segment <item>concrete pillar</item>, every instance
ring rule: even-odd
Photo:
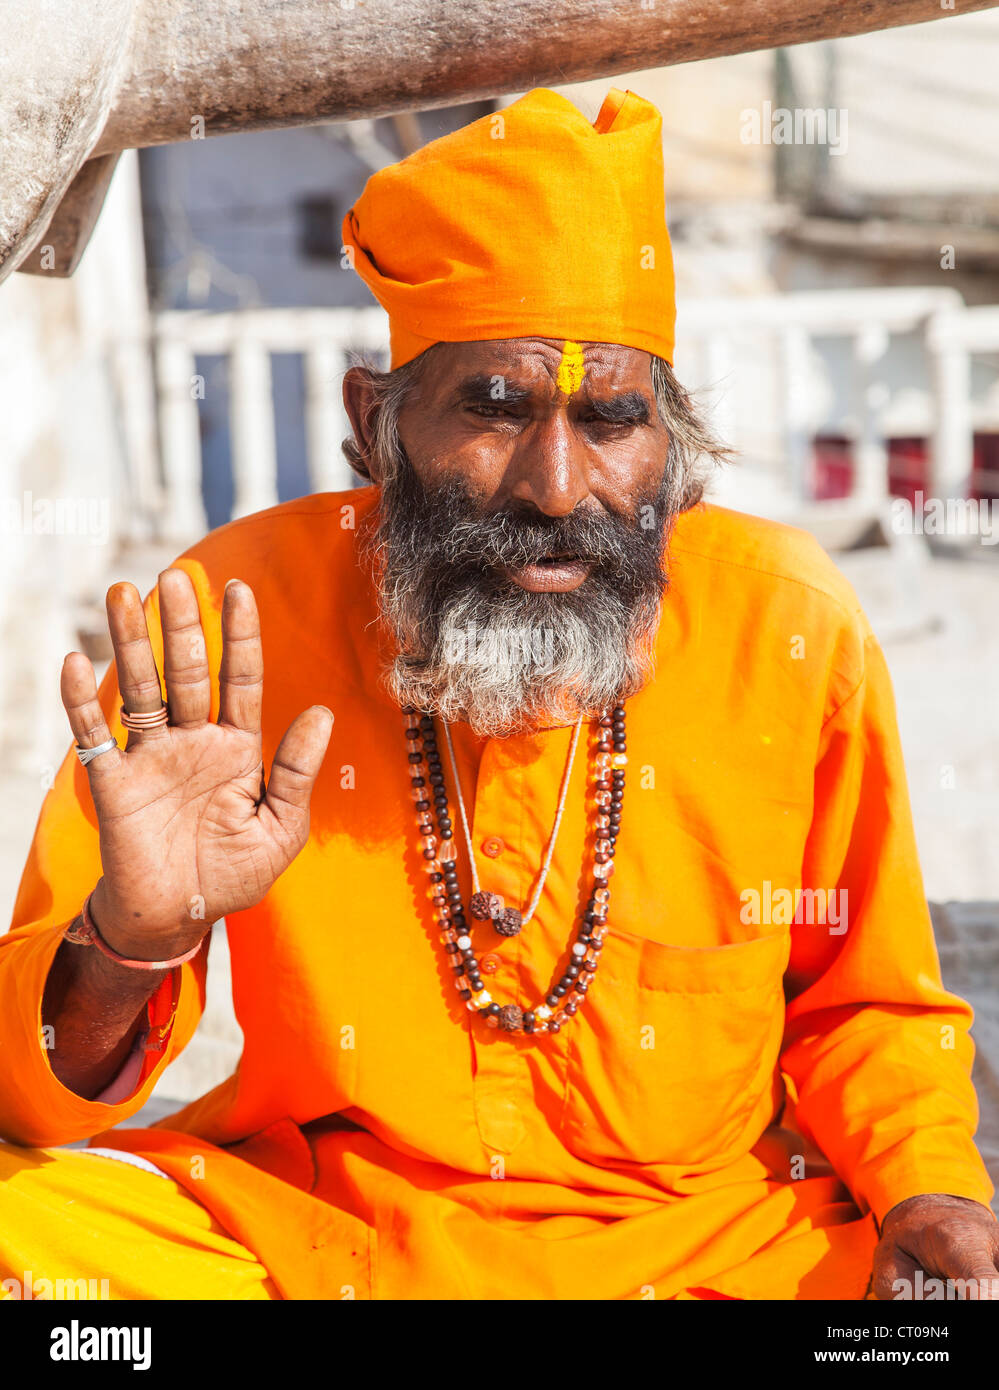
[[[234,488],[233,519],[276,505],[278,500],[276,452],[270,355],[267,345],[253,336],[252,330],[238,333],[233,344],[230,357],[230,431]]]
[[[203,536],[208,528],[201,492],[201,448],[197,404],[194,392],[195,374],[194,354],[188,345],[178,338],[162,337],[157,344],[156,356],[159,408],[160,442],[166,497],[162,539],[184,548]]]

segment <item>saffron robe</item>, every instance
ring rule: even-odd
[[[879,1221],[896,1202],[920,1192],[946,1192],[988,1203],[994,1190],[972,1139],[977,1121],[968,1006],[943,989],[919,871],[889,679],[881,652],[850,587],[810,536],[704,503],[676,522],[653,681],[628,702],[628,775],[603,959],[583,1008],[557,1036],[511,1036],[473,1019],[452,985],[434,923],[410,800],[402,716],[378,683],[386,651],[371,579],[359,557],[357,526],[377,501],[370,489],[310,496],[223,526],[180,558],[199,594],[213,677],[218,670],[222,589],[232,575],[251,583],[261,612],[265,666],[263,753],[267,767],[290,719],[314,701],[335,711],[333,739],[313,796],[310,841],[259,906],[228,919],[235,1010],[246,1040],[235,1075],[153,1128],[104,1132],[143,1105],[166,1065],[189,1042],[203,1007],[207,949],[167,978],[150,1004],[151,1042],[135,1092],[117,1104],[81,1099],[52,1076],[39,1023],[43,984],[63,931],[100,874],[96,823],[85,772],[70,752],[44,802],[9,933],[0,944],[0,1136],[30,1150],[90,1137],[157,1163],[263,1266],[283,1297],[476,1298],[657,1298],[711,1293],[744,1298],[864,1298]],[[524,907],[552,826],[571,730],[492,740],[455,725],[456,754],[483,886]],[[488,986],[494,998],[531,1007],[562,968],[586,892],[592,835],[587,756],[576,756],[552,867],[534,919],[512,940],[476,922],[475,945],[500,959]],[[794,899],[799,889],[835,891],[836,921],[821,922],[815,898]],[[113,668],[100,688],[112,732],[122,738]],[[155,592],[146,607],[157,658],[162,652]],[[44,1275],[44,1230],[37,1231],[32,1270]],[[466,901],[472,887],[464,848],[457,863]]]

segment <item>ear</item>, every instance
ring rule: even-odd
[[[371,422],[375,405],[374,390],[371,371],[363,366],[352,366],[345,372],[343,380],[343,401],[360,455],[360,460],[368,474],[375,483],[382,482],[373,455]]]

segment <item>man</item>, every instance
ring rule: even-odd
[[[635,94],[611,91],[592,127],[568,100],[543,89],[376,174],[344,224],[353,263],[390,313],[393,370],[350,369],[343,392],[355,435],[348,454],[373,487],[301,499],[225,526],[183,555],[143,606],[131,585],[114,586],[107,602],[116,663],[98,694],[89,661],[67,657],[62,692],[77,746],[47,797],[0,962],[0,1271],[109,1277],[113,1297],[746,1298],[899,1297],[923,1276],[982,1281],[997,1277],[992,1187],[975,1148],[969,1007],[943,991],[917,864],[889,683],[880,651],[848,585],[807,536],[701,503],[705,472],[721,455],[672,375],[673,281],[663,207],[659,113]],[[202,1006],[209,923],[227,918],[235,1003],[246,1042],[237,1075],[151,1130],[107,1131],[137,1110],[193,1032]],[[50,1147],[97,1134],[97,1153]]]

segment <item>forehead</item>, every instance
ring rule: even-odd
[[[581,376],[581,389],[600,389],[607,392],[641,389],[651,392],[650,353],[624,345],[548,338],[521,338],[439,344],[435,350],[426,383],[445,389],[468,377],[480,375],[503,377],[545,393],[557,391],[566,379],[564,364],[567,357],[582,365],[582,371],[573,371],[574,378]]]

